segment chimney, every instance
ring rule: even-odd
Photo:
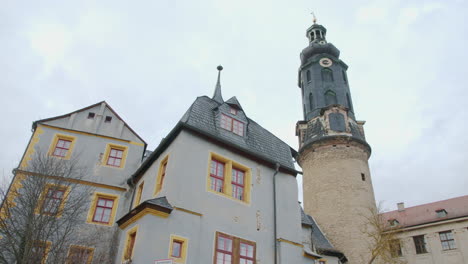
[[[399,202],[401,203],[397,203],[397,207],[399,212],[401,212],[405,210],[404,202]]]

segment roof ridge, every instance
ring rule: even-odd
[[[422,204],[412,206],[408,207],[405,208],[405,211],[411,209],[418,208],[430,205],[434,205],[440,203],[446,202],[452,200],[456,200],[465,198],[468,199],[468,195],[464,195],[462,196],[450,198],[443,200],[436,201]],[[397,208],[396,210],[392,210],[387,212],[381,213],[384,214],[390,213],[394,212],[397,212],[398,210]]]

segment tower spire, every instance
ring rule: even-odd
[[[218,72],[218,76],[216,85],[214,94],[212,98],[214,100],[219,103],[224,103],[224,101],[222,97],[221,89],[220,78],[221,70],[222,72],[223,68],[220,64],[217,68]]]

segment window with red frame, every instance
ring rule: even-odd
[[[240,121],[230,117],[223,114],[221,116],[221,126],[222,128],[232,132],[240,136],[243,136],[244,134],[244,123]]]
[[[248,241],[243,239],[228,235],[217,232],[216,235],[215,253],[214,260],[214,264],[256,264],[255,256],[256,258],[256,246],[255,242]]]
[[[50,187],[47,191],[45,198],[44,198],[41,210],[41,213],[46,214],[52,215],[56,215],[59,211],[59,209],[62,203],[64,198],[65,190],[60,188]]]
[[[180,258],[181,256],[183,242],[181,241],[174,240],[172,246],[172,254],[171,256],[176,258]]]
[[[226,237],[222,235],[218,235],[217,241],[216,254],[216,264],[230,264],[232,263],[233,253],[233,240],[230,238]]]
[[[232,171],[232,197],[233,197],[239,200],[243,200],[244,198],[244,181],[245,175],[244,171],[237,169],[233,168]]]
[[[97,203],[96,204],[95,211],[93,217],[93,222],[103,223],[108,224],[110,220],[112,213],[114,202],[114,201],[115,200],[106,198],[98,197]]]
[[[53,152],[53,156],[61,157],[65,157],[67,154],[70,148],[72,141],[68,140],[60,139],[58,139],[57,143]]]
[[[219,161],[215,160],[211,160],[210,175],[211,185],[210,183],[211,189],[212,190],[218,192],[223,192],[224,178],[224,170],[225,164]]]
[[[123,155],[123,150],[112,148],[111,149],[108,156],[107,165],[108,165],[116,167],[120,167]]]
[[[242,264],[252,264],[255,262],[254,255],[254,246],[250,244],[240,242],[240,259],[239,263]]]

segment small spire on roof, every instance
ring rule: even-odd
[[[313,24],[316,24],[317,20],[316,16],[315,16],[314,12],[311,13],[313,17]]]
[[[224,103],[221,92],[220,75],[223,68],[220,64],[217,68],[218,72],[218,77],[216,85],[214,94],[212,98],[214,100],[218,102],[219,103]]]

